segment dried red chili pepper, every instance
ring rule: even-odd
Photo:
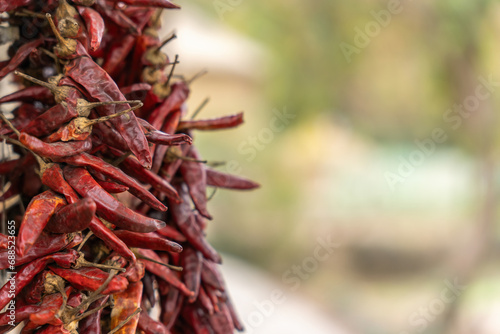
[[[207,181],[207,185],[222,188],[232,189],[239,190],[250,190],[255,189],[261,187],[258,183],[238,176],[225,173],[209,168],[205,168],[206,175]]]
[[[140,181],[146,184],[150,184],[155,189],[163,193],[175,202],[179,202],[180,198],[177,192],[167,181],[163,179],[159,176],[151,171],[146,169],[140,165],[138,161],[128,156],[121,164],[124,171],[133,176]]]
[[[218,334],[234,332],[234,326],[231,315],[228,309],[224,303],[220,303],[219,308],[220,308],[219,312],[215,312],[212,317],[208,317],[209,321],[214,332]]]
[[[162,236],[166,238],[172,239],[178,242],[184,242],[187,240],[185,236],[174,228],[174,227],[168,225],[163,228],[155,232]]]
[[[31,2],[31,0],[10,0],[8,1],[2,1],[0,4],[0,13],[11,11],[18,9],[18,7],[21,7],[29,5]]]
[[[66,204],[65,200],[51,191],[45,191],[39,195],[35,196],[27,207],[26,212],[22,221],[20,227],[16,241],[16,254],[21,258],[35,242],[48,222],[51,217],[58,209]]]
[[[53,272],[67,281],[74,287],[77,289],[95,291],[105,282],[109,275],[107,272],[97,268],[85,267],[77,269],[69,269],[61,268],[51,265],[49,267]],[[126,290],[128,285],[127,279],[121,276],[114,276],[111,280],[106,288],[102,292],[102,294],[112,294]]]
[[[106,190],[109,193],[121,193],[129,190],[129,188],[123,185],[113,182],[108,181],[96,180],[102,188]]]
[[[65,68],[66,74],[86,89],[86,90],[92,97],[101,102],[112,101],[124,101],[125,98],[109,75],[91,59],[87,57],[80,57],[69,63]],[[128,113],[112,120],[110,120],[126,142],[133,154],[137,157],[141,164],[147,168],[151,168],[152,159],[148,148],[147,141],[133,113]],[[108,116],[129,108],[128,104],[122,105],[109,105],[98,108],[101,116]]]
[[[151,85],[150,85],[146,83],[136,83],[126,87],[121,87],[120,89],[123,95],[128,99],[136,100],[140,100],[142,101],[145,97],[147,93],[151,88]],[[139,118],[138,119],[140,122]]]
[[[67,158],[64,161],[69,164],[74,166],[89,167],[105,175],[115,181],[119,182],[128,187],[130,192],[156,209],[162,211],[166,211],[166,206],[155,198],[150,192],[145,189],[133,179],[121,171],[121,170],[97,157],[85,153]]]
[[[201,278],[203,282],[203,283],[207,284],[217,289],[222,291],[225,289],[224,286],[224,282],[218,270],[217,269],[215,264],[209,261],[205,260],[204,259],[202,265]]]
[[[176,9],[180,8],[180,7],[167,0],[120,0],[120,2],[122,2],[131,6],[143,6],[158,7],[163,8]],[[118,0],[111,0],[112,2],[116,2]]]
[[[28,87],[24,89],[14,92],[1,98],[0,99],[0,104],[14,102],[27,102],[31,103],[37,101],[47,104],[51,105],[55,103],[53,95],[49,89],[45,87],[34,86],[32,87]]]
[[[203,120],[191,120],[181,121],[178,126],[177,131],[189,130],[214,130],[232,128],[243,124],[243,112],[237,114],[218,118]]]
[[[56,161],[63,159],[67,157],[80,154],[87,151],[91,150],[92,146],[92,141],[88,139],[80,141],[45,143],[37,138],[26,133],[22,132],[19,139],[21,143],[25,145],[28,149],[41,156]]]
[[[102,330],[101,329],[101,321],[102,307],[107,303],[109,299],[109,294],[91,304],[88,310],[90,311],[92,310],[99,309],[99,311],[88,316],[83,319],[84,320],[79,321],[78,328],[80,334],[101,334]]]
[[[202,232],[196,223],[195,218],[188,203],[188,195],[181,185],[177,185],[175,186],[183,201],[179,204],[172,204],[171,209],[173,219],[179,229],[186,237],[189,242],[207,258],[217,263],[221,263],[222,260],[220,256],[205,239]]]
[[[154,219],[139,215],[116,200],[103,189],[98,184],[87,171],[81,168],[72,168],[66,167],[64,170],[64,175],[70,185],[82,196],[92,198],[95,202],[97,206],[97,212],[111,222],[124,229],[137,232],[152,232],[165,226],[165,223]]]
[[[138,323],[138,328],[147,334],[170,334],[170,331],[160,322],[153,319],[148,315],[146,311],[142,311],[139,318]]]
[[[157,263],[150,261],[146,259],[141,260],[145,263],[147,271],[148,271],[167,282],[173,286],[181,291],[184,295],[188,296],[192,296],[194,293],[187,288],[184,283],[182,283],[174,272],[173,272],[168,268]],[[161,258],[157,255],[154,251],[145,249],[138,249],[137,252],[143,256],[158,262],[162,262]]]
[[[169,113],[173,111],[181,108],[181,106],[186,100],[189,95],[189,88],[184,81],[174,83],[171,87],[171,92],[166,99],[163,100],[163,98],[166,94],[159,89],[158,87],[155,93],[155,86],[153,87],[152,94],[148,95],[149,99],[163,101],[150,115],[147,120],[153,127],[157,129],[161,129],[164,122]],[[148,105],[148,100],[146,100],[144,104],[146,109]]]
[[[112,232],[130,247],[135,247],[139,248],[156,250],[174,252],[178,253],[182,251],[183,247],[176,243],[160,237],[157,233],[140,233],[132,232],[124,230],[116,230]]]
[[[214,308],[212,302],[208,296],[203,286],[201,286],[199,291],[198,300],[203,307],[207,310],[209,315],[212,315],[214,312]]]
[[[123,12],[119,10],[114,10],[113,7],[108,5],[105,0],[97,0],[95,5],[97,10],[106,17],[120,27],[130,30],[133,34],[140,34],[141,32],[136,24],[127,16]]]
[[[209,219],[213,219],[208,212],[206,206],[207,202],[206,193],[206,176],[203,165],[198,162],[185,160],[180,166],[180,171],[189,189],[190,196],[196,208],[201,215]],[[200,160],[199,154],[194,147],[191,147],[187,153],[187,156],[195,160]]]
[[[161,310],[162,310],[160,318],[161,321],[168,329],[172,328],[180,313],[184,302],[184,296],[180,294],[177,289],[169,289],[167,296],[160,296],[161,300]]]
[[[88,31],[90,39],[90,50],[95,51],[99,49],[103,36],[105,29],[105,25],[103,20],[101,16],[98,12],[93,9],[89,7],[84,7],[78,6],[77,9],[84,21]]]
[[[54,233],[68,233],[82,231],[87,228],[88,228],[96,212],[96,204],[91,198],[85,198],[74,203],[67,205],[54,214],[46,225],[45,230]]]
[[[39,258],[59,251],[65,248],[71,248],[81,243],[83,239],[81,234],[77,233],[57,235],[50,235],[46,233],[42,233],[40,236],[24,256],[16,256],[14,265],[19,266],[30,262]],[[0,252],[0,269],[6,269],[10,265],[7,251]]]
[[[32,51],[38,47],[44,42],[44,37],[39,38],[23,45],[19,48],[14,56],[9,62],[6,66],[0,69],[0,80],[4,78],[8,74],[16,70],[19,66],[29,55]],[[0,8],[0,12],[2,12],[1,7]]]
[[[131,51],[135,43],[136,38],[132,35],[124,35],[112,44],[107,51],[105,59],[102,68],[113,78],[125,65],[125,60]]]
[[[202,254],[192,248],[188,247],[183,252],[181,255],[181,264],[184,269],[183,272],[183,278],[185,283],[189,290],[194,292],[194,295],[189,298],[190,303],[194,302],[197,298],[199,293],[200,287],[201,274],[202,266]]]
[[[142,298],[143,283],[139,281],[135,283],[131,283],[126,291],[120,293],[114,294],[114,306],[111,312],[111,322],[110,326],[112,330],[120,326],[122,326],[119,333],[135,333],[136,331],[139,319],[140,306]]]

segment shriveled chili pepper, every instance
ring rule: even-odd
[[[139,314],[134,314],[138,309],[140,313],[140,307],[142,296],[143,285],[141,281],[130,284],[127,290],[113,295],[114,301],[114,306],[111,312],[111,322],[110,326],[112,330],[120,326],[122,326],[119,333],[135,333],[136,331],[139,319]]]
[[[184,283],[181,282],[175,273],[168,268],[157,263],[150,261],[146,259],[141,260],[145,263],[147,270],[170,284],[181,291],[184,295],[188,296],[192,296],[194,293],[187,288]],[[157,255],[154,251],[145,249],[138,249],[137,252],[142,255],[150,259],[154,260],[158,262],[162,262],[161,258]]]
[[[188,247],[183,252],[181,255],[181,264],[184,269],[183,272],[183,278],[186,285],[189,290],[194,292],[194,295],[189,298],[189,302],[194,302],[197,298],[199,293],[200,287],[201,274],[202,266],[202,254],[198,251],[192,248]]]
[[[115,10],[107,4],[105,0],[96,0],[96,5],[95,3],[96,8],[101,14],[105,16],[117,25],[123,28],[128,29],[135,34],[140,34],[138,26],[127,16],[119,10]]]
[[[100,309],[96,312],[84,318],[83,320],[79,321],[78,328],[80,334],[101,334],[102,330],[101,329],[101,321],[102,307],[107,303],[109,299],[109,294],[91,304],[88,310]]]
[[[151,233],[140,233],[123,230],[114,230],[113,233],[130,247],[135,247],[163,251],[175,252],[177,253],[182,251],[183,247],[176,243],[160,237],[159,235],[153,232]]]
[[[105,25],[103,20],[100,14],[96,11],[90,7],[86,7],[78,6],[77,9],[84,21],[88,31],[90,39],[90,50],[95,51],[99,49],[103,36],[105,29]]]
[[[212,315],[214,312],[214,308],[212,302],[208,296],[203,286],[201,286],[199,291],[198,300],[203,307],[207,310],[210,315]]]
[[[16,254],[21,257],[26,254],[30,247],[34,244],[51,217],[56,211],[66,204],[65,200],[51,191],[45,191],[39,195],[35,196],[27,207],[26,212],[22,221],[20,227],[16,241]]]
[[[30,262],[46,255],[57,252],[65,248],[71,248],[81,243],[83,239],[81,233],[77,233],[57,235],[50,235],[43,232],[30,249],[29,249],[24,256],[16,256],[15,261],[15,266],[19,266]],[[6,269],[10,265],[7,251],[0,252],[0,269]]]
[[[96,204],[91,198],[85,198],[74,203],[67,205],[55,213],[49,221],[45,228],[46,231],[54,233],[68,233],[82,231],[88,227],[94,216],[96,211]]]
[[[18,7],[21,7],[29,5],[31,2],[31,0],[10,0],[8,1],[2,1],[0,4],[0,13],[11,11],[18,9]]]
[[[208,318],[212,328],[217,334],[227,333],[234,332],[234,326],[231,315],[228,309],[224,303],[220,303],[219,308],[220,308],[219,312],[215,312],[212,316]]]
[[[150,192],[145,189],[133,179],[114,166],[95,156],[84,153],[82,154],[66,158],[64,161],[69,164],[74,166],[89,167],[105,175],[115,181],[119,182],[128,187],[130,192],[156,209],[162,211],[166,211],[166,206],[155,198]]]
[[[16,323],[22,322],[23,321],[29,318],[30,314],[39,311],[41,307],[38,305],[26,305],[22,306],[16,306],[15,313],[15,319]],[[9,316],[11,312],[7,311],[6,312],[0,313],[0,326],[3,326],[8,324],[12,321]]]
[[[124,101],[125,98],[114,82],[104,70],[88,57],[80,57],[69,63],[66,67],[66,75],[70,77],[85,88],[88,93],[94,98],[102,102],[111,101]],[[147,141],[133,113],[128,113],[110,121],[119,132],[127,143],[133,154],[137,157],[141,164],[147,168],[151,168],[152,159],[148,148]],[[101,116],[108,116],[129,108],[129,105],[109,105],[98,108]]]
[[[14,283],[7,281],[4,286],[0,290],[0,309],[2,309],[30,282],[31,282],[34,277],[45,268],[48,263],[52,262],[52,257],[55,255],[49,255],[44,257],[39,258],[27,264],[17,271],[16,275],[11,279],[15,279]]]
[[[102,188],[106,190],[109,193],[121,193],[126,191],[130,189],[126,186],[113,182],[108,181],[96,180]]]
[[[79,141],[64,142],[46,143],[37,138],[26,133],[22,132],[19,138],[22,144],[23,144],[32,151],[40,156],[48,158],[55,161],[63,159],[70,156],[77,155],[90,150],[92,147],[92,142],[90,139]]]
[[[224,289],[224,282],[218,270],[217,269],[215,264],[211,262],[204,259],[202,263],[201,280],[202,278],[203,283],[207,284],[219,290],[223,291]]]
[[[147,120],[153,127],[157,129],[161,129],[164,122],[169,113],[180,108],[187,98],[189,94],[189,89],[186,83],[182,81],[174,83],[171,87],[171,92],[168,96],[150,115]],[[163,97],[163,92],[154,92],[155,86],[152,94],[156,94],[153,98],[151,94],[147,96],[154,101],[157,99],[161,101]],[[148,105],[148,99],[145,102],[145,109]]]
[[[52,164],[42,172],[42,182],[53,190],[64,195],[68,203],[72,204],[77,202],[79,198],[77,194],[64,178],[62,170],[58,164]],[[98,238],[104,241],[106,245],[128,259],[134,261],[136,260],[135,256],[126,245],[109,230],[97,217],[94,217],[90,223],[89,228]]]
[[[0,104],[14,102],[27,102],[31,103],[37,101],[47,104],[51,105],[55,103],[54,98],[51,92],[48,88],[44,87],[36,86],[32,86],[15,92],[0,98]]]
[[[16,70],[19,66],[29,55],[32,51],[38,47],[44,42],[44,38],[41,37],[37,39],[23,45],[19,48],[13,58],[9,62],[6,66],[0,69],[0,80],[4,78],[8,74]],[[1,7],[0,8],[0,12],[2,12]]]
[[[97,206],[97,212],[106,219],[120,227],[129,230],[137,232],[152,232],[165,226],[165,223],[154,219],[139,215],[116,200],[103,189],[98,184],[87,171],[81,168],[72,168],[66,167],[64,170],[64,175],[70,185],[82,196],[92,198],[95,202]]]
[[[138,328],[147,334],[170,334],[170,331],[160,322],[155,320],[148,315],[146,311],[141,311],[138,323]]]
[[[105,282],[109,275],[107,272],[97,268],[85,267],[77,269],[71,269],[59,268],[50,264],[49,269],[66,280],[74,287],[77,289],[95,291]],[[126,290],[128,285],[127,279],[121,276],[115,276],[101,294],[112,294]]]
[[[120,2],[122,2],[131,6],[143,6],[158,7],[163,8],[176,9],[180,8],[180,7],[167,0],[120,0]],[[112,0],[111,1],[115,2],[118,0]]]
[[[116,40],[111,46],[108,50],[107,54],[102,67],[112,78],[125,66],[125,60],[131,51],[135,43],[135,36],[127,34]]]
[[[164,131],[168,134],[173,134],[179,122],[181,115],[181,110],[176,110],[169,114],[165,121],[163,126],[162,131]],[[152,170],[157,174],[163,163],[166,154],[168,150],[168,146],[162,145],[156,147],[154,157]],[[151,141],[150,137],[147,139]],[[187,142],[190,144],[192,142]]]
[[[160,296],[161,300],[161,311],[162,309],[160,320],[168,329],[172,328],[180,313],[184,302],[184,296],[180,294],[177,289],[170,289],[166,296]]]
[[[40,116],[44,109],[40,109],[31,104],[23,103],[20,107],[15,109],[13,113],[15,117],[12,121],[13,126],[18,129],[22,129],[26,127],[30,122]],[[0,128],[0,135],[4,135],[12,133],[12,129],[5,125]]]
[[[178,126],[177,131],[187,130],[214,130],[232,128],[241,125],[243,122],[243,112],[237,114],[218,118],[203,120],[189,120],[181,121]]]
[[[194,216],[189,205],[187,192],[183,189],[182,185],[174,185],[180,195],[183,202],[179,204],[173,204],[171,207],[171,211],[173,219],[179,229],[186,237],[189,242],[207,258],[217,263],[221,263],[222,260],[220,256],[205,239],[202,232],[196,223]]]
[[[126,87],[121,87],[120,89],[123,95],[128,99],[139,100],[143,100],[145,97],[147,93],[151,88],[151,85],[150,85],[146,83],[136,83]]]
[[[189,189],[189,193],[197,210],[198,210],[201,215],[209,219],[213,219],[208,212],[206,206],[207,202],[206,193],[206,176],[203,165],[198,162],[192,161],[183,161],[180,167],[180,171]],[[199,160],[199,155],[195,148],[191,147],[187,154],[187,156],[196,160]]]
[[[167,181],[163,179],[159,176],[151,171],[146,169],[140,165],[138,161],[131,157],[127,157],[122,163],[122,167],[128,174],[133,176],[140,181],[144,183],[152,185],[153,188],[163,193],[175,202],[179,202],[179,196],[177,192]]]
[[[180,242],[184,242],[187,240],[185,236],[173,227],[168,225],[163,228],[155,232],[162,236]]]
[[[205,168],[206,175],[207,181],[207,185],[222,188],[232,189],[239,190],[250,190],[255,189],[261,187],[258,183],[238,176],[225,173],[209,168]]]
[[[79,116],[71,111],[73,110],[69,108],[66,102],[62,102],[49,109],[42,114],[37,117],[24,127],[19,128],[23,131],[33,136],[40,137],[49,134],[56,129],[61,125],[75,117]]]

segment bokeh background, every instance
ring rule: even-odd
[[[245,110],[246,124],[236,130],[197,134],[195,139],[204,157],[212,162],[228,161],[221,169],[257,180],[262,186],[260,190],[241,194],[217,190],[209,206],[216,219],[210,225],[209,238],[225,256],[225,272],[242,317],[252,333],[362,333],[366,334],[409,333],[500,333],[500,282],[498,212],[498,111],[500,92],[500,2],[484,0],[359,1],[229,0],[208,1],[194,0],[182,2],[183,11],[165,13],[164,36],[175,28],[179,38],[165,48],[166,53],[181,55],[179,71],[189,75],[208,68],[209,74],[195,82],[189,104],[192,111],[208,96],[210,101],[197,118],[214,117]],[[318,245],[329,237],[338,247],[324,261],[310,262]],[[285,279],[293,267],[305,265],[310,269],[295,285]],[[281,303],[271,301],[275,292],[282,292]]]

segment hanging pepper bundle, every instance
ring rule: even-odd
[[[3,225],[0,237],[0,269],[15,272],[15,289],[10,279],[0,290],[0,309],[15,304],[16,318],[12,320],[8,308],[0,314],[0,334],[23,322],[23,333],[75,333],[86,334],[229,333],[243,329],[230,300],[218,267],[222,258],[205,239],[206,221],[212,219],[207,202],[207,187],[247,190],[257,188],[258,184],[244,178],[209,168],[193,145],[192,131],[234,128],[244,122],[242,113],[203,121],[187,117],[187,101],[191,81],[174,74],[179,57],[171,58],[161,50],[175,35],[162,42],[158,35],[161,11],[180,8],[167,0],[0,0],[1,21],[21,31],[9,48],[9,60],[0,62],[0,80],[10,74],[20,90],[0,98],[0,104],[16,103],[12,118],[0,113],[0,138],[12,146],[16,156],[0,162],[0,173],[6,185],[0,196],[1,202],[14,201],[15,205],[3,206],[2,221],[15,221],[15,231]],[[159,309],[159,317],[153,316],[153,308]]]

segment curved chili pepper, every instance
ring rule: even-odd
[[[51,164],[47,164],[41,171],[41,179],[43,184],[47,186],[54,191],[59,193],[65,196],[66,201],[70,204],[76,203],[79,199],[76,193],[66,181],[63,176],[62,170],[59,164],[55,163]]]
[[[89,226],[90,230],[100,239],[106,244],[106,246],[115,251],[130,261],[135,262],[136,258],[133,252],[128,248],[126,244],[122,241],[115,235],[96,217],[94,217]]]
[[[153,196],[150,192],[145,189],[133,179],[124,173],[118,168],[108,163],[97,157],[84,153],[82,154],[66,158],[64,161],[69,164],[74,166],[89,167],[105,175],[115,181],[119,182],[128,187],[130,192],[156,209],[162,211],[166,211],[166,206]]]
[[[157,277],[162,279],[181,291],[184,295],[188,296],[192,296],[195,292],[190,291],[179,279],[170,269],[157,263],[150,261],[146,259],[142,259],[146,266],[146,270],[157,276]],[[138,249],[137,252],[142,255],[150,259],[160,262],[162,262],[161,258],[157,255],[154,251],[145,249]]]
[[[76,202],[76,203],[67,205],[55,213],[48,222],[45,228],[46,231],[54,233],[68,233],[82,231],[89,226],[96,212],[96,204],[91,198],[85,198]]]
[[[16,254],[21,257],[24,256],[29,249],[35,242],[48,222],[51,217],[58,209],[66,204],[65,200],[49,190],[38,195],[33,198],[27,208],[16,239]]]
[[[171,211],[173,219],[179,229],[186,237],[188,241],[208,259],[217,263],[223,262],[220,256],[206,240],[201,230],[195,221],[195,217],[192,212],[189,203],[188,195],[181,185],[176,185],[175,187],[179,193],[183,201],[179,204],[172,204]]]
[[[175,133],[175,130],[180,120],[181,116],[181,110],[176,110],[169,114],[166,119],[161,130],[167,133],[167,134],[171,134]],[[163,163],[166,154],[168,150],[168,146],[156,146],[155,151],[152,170],[157,174]],[[150,140],[152,139],[147,138]]]
[[[87,151],[91,150],[92,146],[92,141],[89,139],[81,141],[61,142],[50,143],[46,143],[42,141],[37,138],[26,133],[22,132],[19,138],[22,144],[23,144],[29,149],[40,156],[48,158],[55,161],[63,159],[67,157],[80,154]]]
[[[98,312],[92,314],[83,319],[84,320],[79,321],[78,328],[80,334],[101,334],[102,331],[101,326],[101,321],[102,307],[107,303],[109,299],[109,295],[107,295],[91,304],[88,310],[92,310],[96,309],[101,308]]]
[[[261,186],[257,183],[252,181],[238,176],[225,173],[209,168],[205,168],[206,175],[207,179],[207,185],[222,188],[232,189],[239,190],[250,190],[255,189]]]
[[[90,50],[95,51],[99,49],[103,36],[105,28],[104,22],[100,14],[92,8],[88,7],[77,6],[77,9],[84,21],[88,31],[90,39]]]
[[[140,165],[138,161],[128,156],[122,163],[122,167],[128,174],[133,176],[140,181],[146,184],[150,184],[153,188],[163,193],[175,202],[179,202],[180,198],[177,192],[167,181],[163,179],[159,176],[151,171],[146,169]]]
[[[185,236],[174,228],[174,227],[168,225],[163,228],[155,232],[162,236],[180,242],[184,242],[187,240]]]
[[[34,313],[40,310],[42,308],[38,305],[25,305],[20,307],[16,306],[15,313],[16,324],[17,323],[21,322],[27,319],[29,319],[30,314]],[[8,325],[11,320],[9,316],[11,312],[7,311],[6,312],[0,313],[0,326]]]
[[[180,109],[182,104],[184,103],[189,95],[189,88],[184,81],[174,83],[171,87],[171,92],[168,96],[150,115],[147,120],[153,127],[157,129],[161,129],[164,122],[169,113],[177,109]],[[154,96],[150,94],[148,97],[153,100],[158,99],[161,101],[161,99],[158,95]],[[144,108],[147,108],[148,104],[148,99],[144,103]]]
[[[8,74],[16,70],[21,63],[27,58],[32,51],[38,47],[44,42],[44,38],[42,37],[28,43],[22,45],[17,51],[13,58],[9,62],[6,66],[0,69],[0,80],[4,78]],[[0,12],[3,12],[1,5],[0,7]]]
[[[166,327],[164,324],[155,320],[148,315],[146,311],[142,311],[139,318],[138,323],[138,328],[147,334],[170,334],[170,332]]]
[[[113,233],[130,247],[135,247],[154,250],[174,252],[178,253],[182,251],[183,247],[176,243],[160,237],[155,233],[140,233],[132,232],[124,230],[114,230]]]
[[[105,282],[109,275],[108,273],[98,268],[84,267],[77,269],[71,269],[59,268],[50,264],[49,269],[59,276],[68,281],[71,285],[77,289],[95,291]],[[108,285],[101,293],[105,295],[117,293],[126,290],[129,284],[126,278],[119,276],[114,276],[111,280]]]
[[[96,180],[103,189],[104,189],[109,193],[121,193],[129,190],[129,188],[123,185],[113,182],[98,180]]]
[[[93,199],[97,206],[97,212],[106,219],[120,227],[129,230],[137,232],[152,232],[165,226],[164,222],[139,215],[118,201],[110,195],[103,189],[99,185],[85,169],[79,168],[72,168],[66,167],[64,170],[64,175],[70,185],[83,197],[89,197]]]
[[[36,86],[32,86],[15,92],[0,98],[0,104],[14,102],[27,102],[31,103],[37,101],[47,104],[51,105],[55,103],[54,96],[48,88],[44,87]]]
[[[180,171],[189,189],[190,196],[196,208],[201,215],[209,219],[213,219],[208,212],[206,206],[207,202],[206,193],[206,176],[203,165],[198,162],[192,161],[183,161],[180,167]],[[196,160],[200,160],[199,155],[194,147],[191,147],[187,154],[187,156]]]
[[[24,256],[16,256],[14,265],[19,266],[30,262],[41,257],[57,252],[65,248],[71,248],[81,243],[83,239],[81,233],[75,233],[63,235],[50,235],[43,232],[30,249],[26,253]],[[0,269],[5,269],[9,267],[8,252],[4,251],[0,253]]]
[[[193,130],[211,130],[226,129],[235,127],[243,124],[243,112],[237,114],[218,118],[202,120],[189,120],[180,122],[177,128],[178,131],[195,129]]]
[[[114,294],[114,306],[111,312],[111,329],[113,329],[120,325],[129,317],[134,314],[141,305],[143,285],[141,281],[129,284],[129,286],[127,290],[120,293]],[[136,331],[140,315],[136,314],[120,329],[120,333],[135,333]]]
[[[184,302],[184,296],[180,294],[177,289],[169,289],[167,296],[160,296],[161,300],[161,310],[162,308],[161,317],[161,321],[168,329],[172,328],[179,315]]]
[[[75,109],[69,108],[67,102],[62,102],[49,109],[42,114],[37,117],[24,127],[19,127],[22,131],[36,137],[41,137],[49,134],[60,127],[63,124],[78,116]]]
[[[119,71],[122,70],[125,65],[125,60],[130,53],[135,43],[135,36],[127,34],[122,37],[112,44],[107,53],[102,68],[112,77],[116,76]]]
[[[111,101],[125,101],[125,98],[109,75],[89,57],[80,57],[69,63],[66,67],[66,75],[70,77],[86,89],[89,94],[97,100],[102,102]],[[147,141],[135,116],[132,112],[110,120],[126,142],[133,154],[137,157],[141,164],[147,168],[151,167],[152,160]],[[122,105],[108,105],[98,108],[102,116],[109,116],[116,113],[131,108],[127,103]]]
[[[198,300],[203,307],[207,310],[210,315],[212,315],[214,312],[214,308],[212,302],[208,296],[203,286],[201,286],[199,291]]]
[[[194,302],[197,298],[199,293],[200,287],[201,274],[202,266],[202,254],[199,252],[189,247],[182,252],[181,257],[181,264],[183,268],[183,275],[184,281],[186,285],[189,290],[194,292],[194,295],[189,298],[190,303]]]

